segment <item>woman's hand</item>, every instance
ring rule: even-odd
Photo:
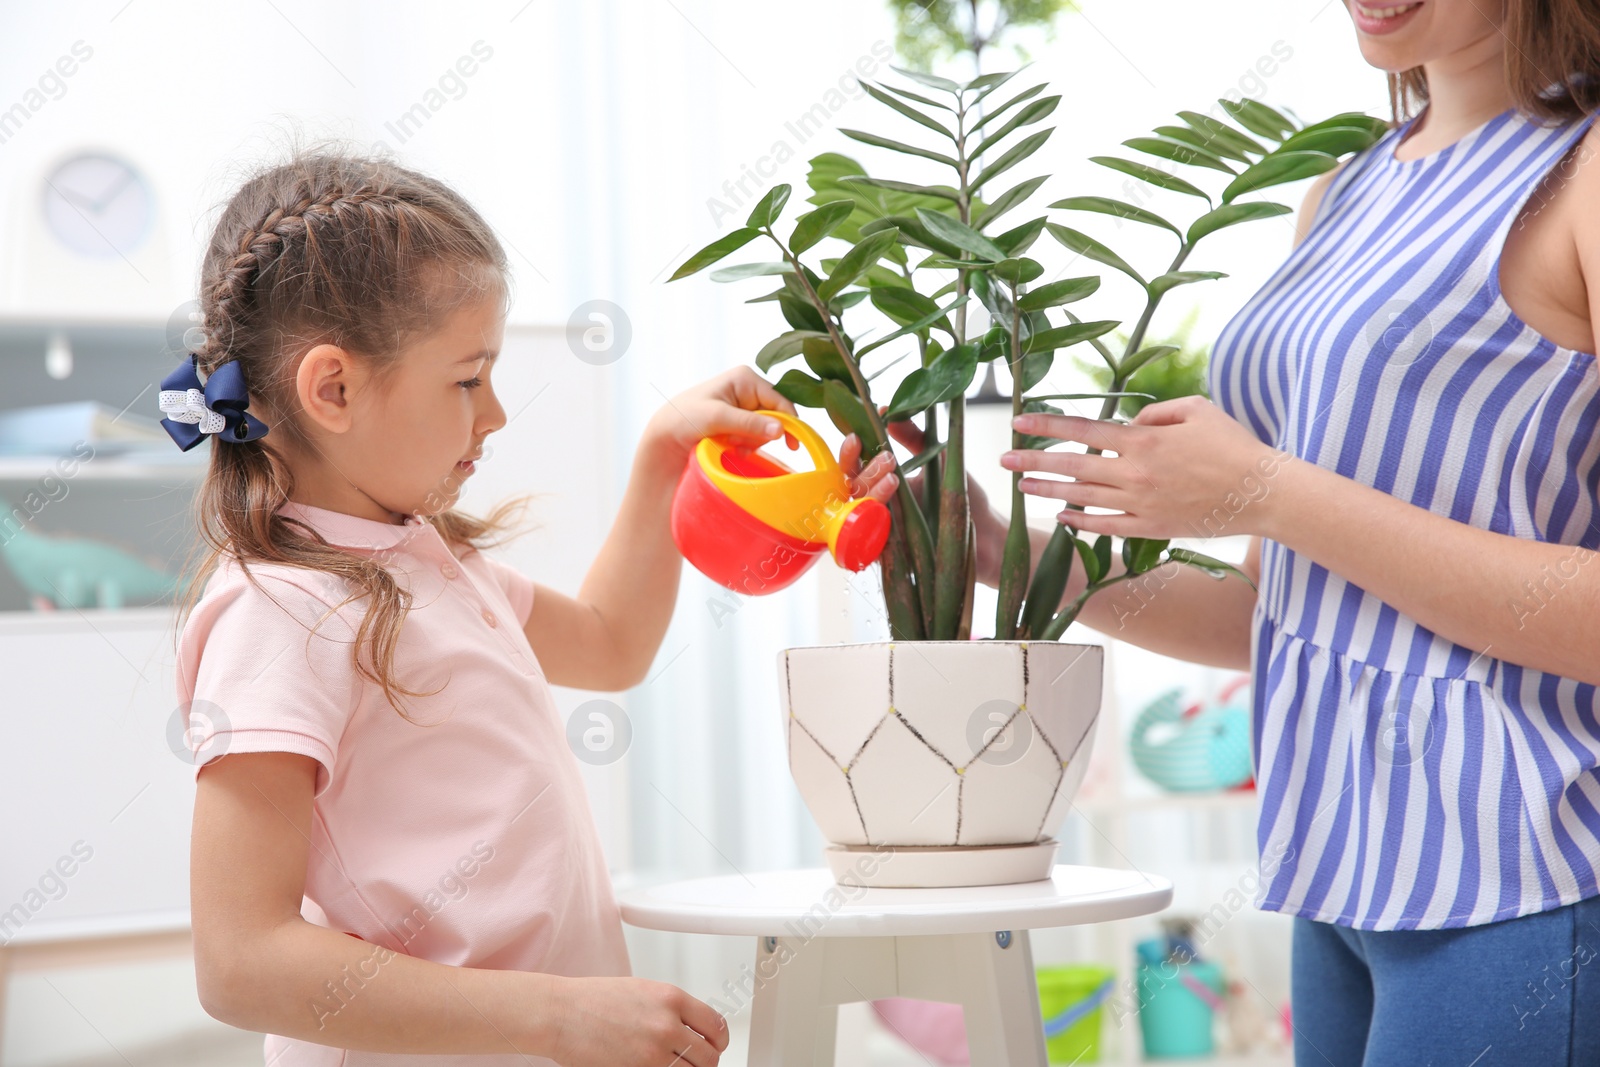
[[[990,508],[985,492],[969,474],[967,481],[968,501],[975,528],[977,582],[992,586],[997,585],[1007,523]],[[861,443],[854,433],[846,437],[840,451],[840,463],[846,474],[852,478],[855,495],[869,494],[886,503],[896,490],[899,476],[892,471],[895,464],[891,450],[885,450],[868,463],[864,471],[859,466]],[[912,420],[887,423],[890,437],[916,456],[925,448],[925,434]],[[914,496],[921,500],[924,467],[912,473],[907,486]],[[887,405],[879,405],[880,415],[887,411]]]
[[[1081,443],[1113,452],[1115,456],[1089,455],[1076,451],[1012,450],[1001,455],[1002,467],[1067,476],[1071,481],[1024,477],[1022,491],[1079,505],[1115,509],[1123,514],[1109,515],[1064,509],[1056,518],[1083,532],[1158,539],[1217,535],[1221,524],[1232,534],[1262,534],[1269,479],[1287,455],[1267,445],[1205,397],[1195,395],[1149,404],[1128,424],[1069,415],[1027,414],[1013,420],[1017,430]]]

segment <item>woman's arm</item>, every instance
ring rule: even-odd
[[[400,1053],[518,1053],[551,1057],[566,1065],[666,1062],[686,1048],[685,1062],[711,1067],[726,1044],[725,1022],[710,1008],[670,985],[631,978],[573,979],[531,972],[454,967],[414,958],[305,921],[300,914],[310,840],[316,761],[294,753],[234,753],[205,766],[198,777],[191,855],[191,917],[199,998],[207,1013],[230,1025],[347,1049]]]
[[[1248,670],[1251,658],[1251,617],[1258,593],[1236,577],[1218,580],[1188,566],[1172,565],[1110,587],[1087,600],[1077,619],[1091,628],[1137,646],[1178,659],[1218,667]],[[1304,198],[1294,226],[1294,245],[1304,239],[1325,192],[1343,165],[1314,179]],[[998,546],[1004,536],[1003,526],[992,536],[996,546],[988,567],[980,560],[980,579],[991,586],[998,582]],[[1251,537],[1242,569],[1259,584],[1260,536]],[[1068,604],[1084,590],[1087,576],[1080,567],[1072,568],[1061,606]],[[1032,557],[1029,573],[1035,568],[1052,531],[1029,528]],[[1058,462],[1037,457],[1026,469],[1050,472]],[[1119,558],[1113,557],[1112,575],[1126,573]]]

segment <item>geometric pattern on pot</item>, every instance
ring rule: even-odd
[[[1099,710],[1103,646],[1050,642],[871,642],[789,649],[780,654],[781,696],[787,728],[791,771],[807,805],[826,837],[833,843],[941,846],[1031,843],[1051,835],[1082,779]]]

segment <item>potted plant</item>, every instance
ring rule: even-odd
[[[1014,473],[993,633],[973,642],[974,528],[968,504],[964,434],[967,393],[980,367],[1004,366],[1012,413],[1061,410],[1052,401],[1101,398],[1100,419],[1114,418],[1129,389],[1130,378],[1179,350],[1146,340],[1158,305],[1174,289],[1224,276],[1189,264],[1199,242],[1225,227],[1290,213],[1290,206],[1243,198],[1262,189],[1322,173],[1378,138],[1388,124],[1355,112],[1306,126],[1256,100],[1221,100],[1211,113],[1180,111],[1179,121],[1123,142],[1133,156],[1095,156],[1093,162],[1169,192],[1192,207],[1186,226],[1137,204],[1095,194],[1055,199],[1045,214],[1014,222],[1050,175],[1012,180],[1055,132],[1045,125],[1061,101],[1040,83],[1016,90],[1017,71],[985,74],[964,82],[896,67],[904,82],[862,85],[901,125],[891,136],[848,128],[840,133],[939,174],[935,180],[880,177],[839,153],[811,160],[809,210],[783,225],[792,187],[777,184],[755,206],[744,225],[692,254],[668,280],[690,276],[759,241],[771,255],[712,272],[713,281],[775,278],[778,287],[751,300],[776,304],[788,326],[754,357],[763,373],[799,357],[808,369],[785,369],[776,388],[798,406],[822,409],[839,429],[860,436],[863,462],[890,445],[888,423],[921,418],[927,447],[900,465],[889,540],[880,560],[889,642],[784,649],[778,660],[793,775],[828,840],[836,871],[850,867],[849,850],[893,845],[895,862],[879,865],[879,884],[975,884],[1043,877],[1054,858],[1053,836],[1084,773],[1100,705],[1102,646],[1058,642],[1091,595],[1171,562],[1250,580],[1226,562],[1155,539],[1123,538],[1116,572],[1110,534],[1089,540],[1060,523],[1033,568],[1019,473]],[[1053,277],[1029,251],[1042,236],[1081,259],[1131,277],[1143,299],[1114,318],[1081,318],[1071,307],[1097,294],[1099,274]],[[1174,245],[1170,259],[1148,273],[1075,226],[1095,213],[1166,231]],[[1105,390],[1064,394],[1037,391],[1059,350],[1088,344],[1106,367]],[[901,349],[918,359],[883,402],[873,386]],[[1012,431],[1013,448],[1041,448],[1060,442]],[[1062,604],[1073,566],[1085,570],[1083,591]]]

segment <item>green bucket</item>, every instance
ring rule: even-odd
[[[1052,1064],[1097,1063],[1100,1057],[1101,1007],[1114,990],[1114,974],[1111,969],[1092,964],[1037,968],[1037,978],[1049,1060]]]

